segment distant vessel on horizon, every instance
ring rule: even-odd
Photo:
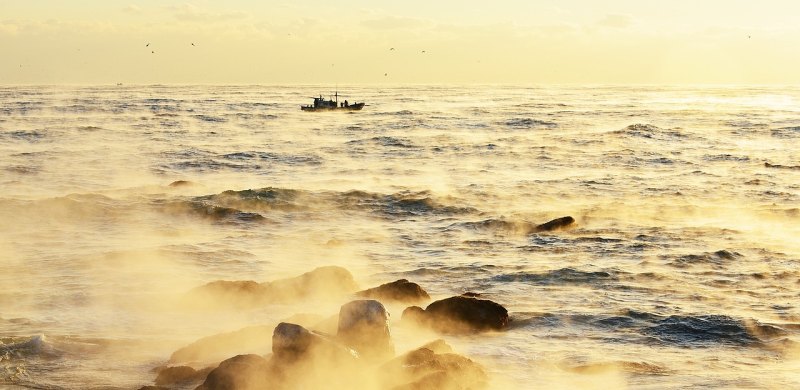
[[[306,111],[333,111],[337,110],[352,111],[359,111],[364,107],[365,103],[363,102],[359,103],[355,102],[351,104],[346,100],[340,104],[338,101],[338,90],[332,99],[325,100],[321,95],[318,97],[314,97],[313,104],[307,105],[301,105],[301,110]]]

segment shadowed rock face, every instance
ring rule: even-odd
[[[404,279],[401,279],[396,281],[384,284],[377,287],[357,292],[357,296],[385,301],[396,301],[406,303],[416,303],[430,300],[428,293],[417,284]]]
[[[362,358],[369,360],[384,360],[394,356],[394,348],[391,338],[388,324],[389,316],[383,305],[375,300],[356,300],[343,305],[340,310],[337,339],[358,351]]]
[[[438,331],[446,333],[468,333],[504,329],[508,324],[509,320],[508,311],[502,306],[492,301],[463,296],[456,296],[431,303],[425,310],[418,307],[409,307],[402,313],[402,320],[411,322],[430,327]]]
[[[253,307],[268,304],[292,302],[305,299],[337,297],[357,291],[358,287],[349,271],[341,267],[335,266],[324,266],[292,278],[276,280],[272,282],[260,283],[253,281],[215,281],[191,290],[188,295],[186,301],[188,305],[211,306],[224,306],[236,308]]]

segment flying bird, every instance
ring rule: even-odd
[[[396,49],[393,47],[388,50],[393,51]]]
[[[424,50],[422,50],[421,53],[423,53],[423,54],[427,52]]]
[[[195,46],[195,44],[193,43],[190,44],[193,46]]]
[[[150,43],[148,43],[147,42],[146,47],[149,47]]]
[[[153,54],[156,52],[152,51],[150,52]]]
[[[388,76],[388,73],[385,73],[384,76]]]

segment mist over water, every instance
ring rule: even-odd
[[[2,87],[0,96],[0,386],[43,389],[134,388],[153,383],[153,368],[167,363],[173,352],[203,337],[256,325],[270,328],[298,312],[331,317],[347,299],[307,299],[243,308],[192,305],[181,299],[193,288],[217,280],[267,281],[299,275],[321,265],[339,265],[351,271],[361,289],[404,278],[420,284],[436,299],[473,291],[504,305],[512,315],[511,329],[501,333],[444,337],[457,351],[487,367],[492,388],[746,388],[783,389],[800,387],[800,147],[800,89],[755,87],[700,88],[658,87],[338,87],[350,102],[368,102],[363,111],[351,113],[306,113],[298,108],[330,87],[200,86]],[[398,324],[404,305],[387,305],[398,353],[442,336],[415,332]],[[563,216],[573,216],[577,224],[567,231],[535,232],[535,225]],[[253,343],[232,353],[267,354],[270,347]]]

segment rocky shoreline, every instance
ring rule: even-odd
[[[441,338],[397,356],[391,335],[389,314],[383,303],[410,305],[431,301],[428,293],[418,284],[402,279],[360,291],[349,271],[338,266],[325,266],[292,278],[265,283],[250,281],[215,281],[191,290],[186,298],[195,305],[228,305],[239,308],[275,303],[284,303],[324,296],[338,296],[363,298],[348,301],[340,307],[339,314],[328,319],[300,314],[289,318],[275,326],[252,326],[233,332],[206,337],[174,352],[166,365],[154,369],[156,376],[152,384],[143,386],[138,390],[175,390],[180,389],[219,390],[294,389],[299,388],[384,389],[484,389],[490,382],[484,368],[478,363],[457,353]],[[444,334],[460,334],[505,330],[509,323],[508,311],[501,305],[492,301],[478,298],[479,294],[470,293],[431,302],[427,307],[409,306],[403,311],[400,323],[404,326],[414,326]],[[196,364],[226,353],[217,346],[225,345],[234,351],[238,345],[271,345],[271,353],[230,356],[216,364],[195,368]],[[324,332],[334,328],[336,333]]]

